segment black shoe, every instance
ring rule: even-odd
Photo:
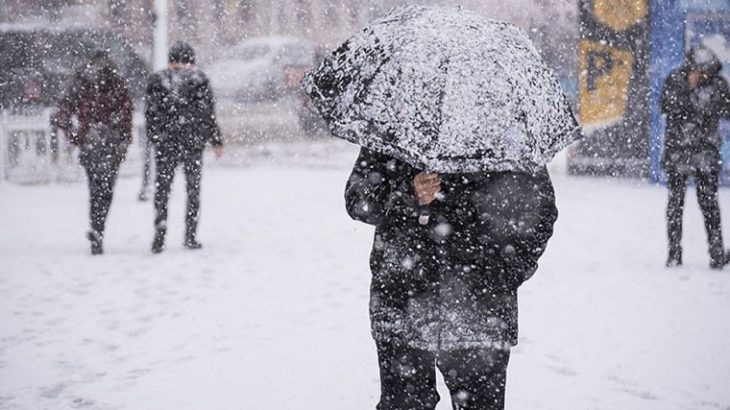
[[[715,260],[711,260],[710,264],[710,268],[712,269],[719,270],[723,269],[723,267],[729,263],[730,263],[730,250],[726,251],[725,252],[723,258],[719,261]]]
[[[165,238],[165,233],[160,231],[157,231],[153,240],[152,248],[151,249],[152,253],[157,254],[161,253],[165,248],[164,242]]]
[[[682,258],[681,254],[677,255],[678,254],[670,254],[668,258],[666,263],[666,267],[677,267],[682,265]]]
[[[195,239],[193,238],[189,238],[185,240],[184,245],[185,248],[193,250],[200,249],[202,248],[202,244]]]
[[[91,249],[91,255],[99,255],[103,254],[102,236],[99,232],[95,231],[88,231],[86,237],[90,241]]]

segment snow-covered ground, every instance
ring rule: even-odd
[[[20,186],[0,182],[0,409],[286,409],[309,410],[374,408],[379,390],[375,351],[369,336],[367,301],[369,281],[368,256],[373,228],[348,219],[341,194],[356,152],[339,144],[317,143],[233,153],[204,171],[203,212],[199,235],[205,249],[189,252],[182,248],[184,192],[180,174],[173,191],[167,252],[151,256],[152,205],[136,201],[137,178],[120,178],[108,223],[104,257],[89,257],[85,238],[87,198],[84,184]],[[520,290],[520,345],[513,350],[508,379],[507,408],[557,410],[730,410],[730,271],[709,271],[704,233],[693,189],[689,191],[685,221],[685,267],[669,270],[663,267],[665,256],[664,213],[665,189],[640,182],[554,176],[560,217],[538,273]],[[730,190],[720,192],[726,236],[730,239]],[[450,408],[444,385],[439,409]]]

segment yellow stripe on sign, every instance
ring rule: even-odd
[[[580,45],[579,110],[580,122],[584,125],[606,123],[621,119],[626,113],[631,76],[634,63],[634,58],[631,52],[588,40],[582,40]]]
[[[618,31],[622,31],[632,26],[647,16],[648,12],[648,0],[593,0],[593,12],[596,18],[601,22]]]

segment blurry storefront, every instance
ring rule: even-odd
[[[671,70],[682,64],[686,49],[702,44],[712,49],[725,64],[724,75],[730,79],[730,0],[580,0],[581,39],[580,44],[579,118],[584,127],[586,138],[574,147],[569,157],[569,172],[577,174],[596,174],[647,177],[656,182],[662,182],[663,177],[659,164],[663,147],[664,120],[659,111],[658,103],[664,81]],[[730,145],[726,143],[723,148],[725,167],[722,177],[723,182],[729,183]],[[726,140],[730,138],[730,127],[724,123],[721,130]]]

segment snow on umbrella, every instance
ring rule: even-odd
[[[460,8],[407,6],[397,8],[344,43],[303,79],[303,86],[334,135],[362,146],[403,160],[417,168],[441,173],[517,170],[530,171],[545,165],[559,151],[579,137],[578,125],[557,79],[544,62],[526,34],[514,25],[484,18]]]

